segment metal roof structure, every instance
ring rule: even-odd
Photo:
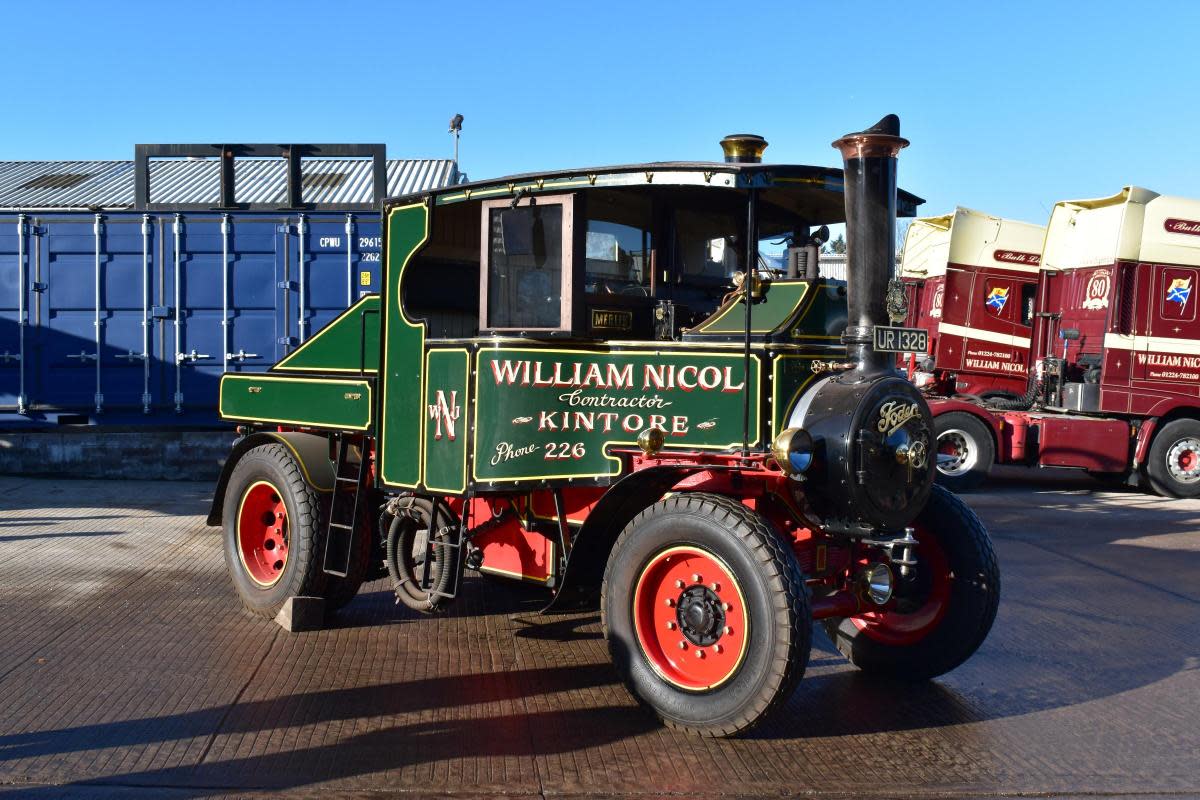
[[[103,161],[0,161],[0,210],[50,210],[54,209],[125,210],[134,206],[135,161],[129,160]],[[372,199],[370,159],[305,159],[301,170],[305,201],[325,205],[370,203]],[[219,199],[220,163],[218,158],[151,161],[150,166],[153,203],[217,203]],[[458,184],[465,178],[450,159],[388,159],[386,196],[399,196]],[[286,200],[286,163],[281,159],[239,159],[235,165],[236,200],[240,203],[282,203]]]

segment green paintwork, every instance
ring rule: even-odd
[[[377,372],[379,359],[379,295],[368,295],[323,327],[297,349],[274,366],[273,371],[336,372]]]
[[[424,326],[407,319],[401,306],[401,280],[409,261],[428,238],[429,213],[426,205],[422,203],[389,208],[385,224],[385,255],[382,297],[385,329],[382,371],[380,433],[380,481],[386,485],[415,488],[421,481],[422,432],[424,415],[422,384],[422,360],[424,352]]]
[[[821,376],[812,371],[811,366],[814,360],[830,357],[826,355],[798,355],[786,354],[775,357],[772,361],[772,414],[771,437],[775,436],[786,427],[787,421],[800,397],[815,384]]]
[[[801,316],[792,329],[789,339],[808,343],[840,346],[842,333],[847,323],[847,309],[845,287],[845,281],[822,281],[808,297]]]
[[[362,431],[371,427],[372,397],[370,381],[338,378],[289,377],[258,374],[225,374],[221,379],[219,397],[219,411],[222,419],[309,426]]]
[[[469,408],[468,382],[471,357],[465,349],[435,349],[428,352],[426,363],[425,426],[424,438],[425,454],[424,485],[431,491],[459,494],[465,491],[467,484],[466,471],[467,467],[468,415],[464,411]]]
[[[784,327],[795,315],[809,292],[809,283],[804,281],[778,281],[771,284],[764,297],[751,305],[751,332],[758,334],[774,333]],[[689,338],[698,335],[743,335],[745,330],[745,296],[740,294],[735,298],[722,305],[715,313],[689,333]]]
[[[474,478],[485,483],[578,477],[607,477],[617,474],[619,462],[605,453],[613,445],[635,445],[638,433],[645,427],[663,427],[668,448],[724,450],[742,445],[744,388],[752,392],[750,430],[759,431],[760,385],[759,356],[752,357],[750,381],[745,382],[743,356],[735,351],[596,350],[537,348],[500,348],[480,350],[476,357],[476,399],[473,418]],[[750,445],[758,444],[758,435],[753,432]]]

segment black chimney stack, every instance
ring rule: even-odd
[[[846,214],[848,321],[843,337],[849,356],[858,365],[847,377],[853,381],[895,371],[893,354],[873,351],[873,327],[889,323],[884,302],[889,282],[895,271],[896,176],[898,152],[910,143],[899,136],[899,117],[888,115],[872,127],[861,132],[847,134],[832,143],[843,155]]]

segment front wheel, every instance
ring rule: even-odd
[[[990,430],[976,417],[966,412],[951,412],[935,417],[934,424],[937,440],[937,482],[955,492],[968,492],[977,488],[986,479],[995,460],[995,447]]]
[[[1145,469],[1148,482],[1155,492],[1165,497],[1188,498],[1200,496],[1200,421],[1189,419],[1177,419],[1166,424],[1156,433],[1148,454]]]
[[[702,493],[684,493],[656,503],[629,523],[616,542],[606,568],[601,602],[605,634],[615,666],[633,695],[651,708],[669,725],[713,736],[729,736],[747,730],[778,708],[794,689],[807,664],[811,640],[811,612],[807,590],[795,558],[763,518],[733,499]]]
[[[988,534],[974,512],[961,500],[941,486],[934,486],[928,503],[913,524],[918,563],[911,578],[900,580],[892,605],[880,611],[867,613],[859,617],[824,620],[825,630],[840,652],[864,672],[911,680],[925,680],[950,671],[968,659],[984,641],[995,619],[1000,595],[999,567]]]

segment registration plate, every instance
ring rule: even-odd
[[[928,334],[927,329],[884,326],[874,326],[874,350],[878,352],[903,352],[924,353],[928,352]]]

